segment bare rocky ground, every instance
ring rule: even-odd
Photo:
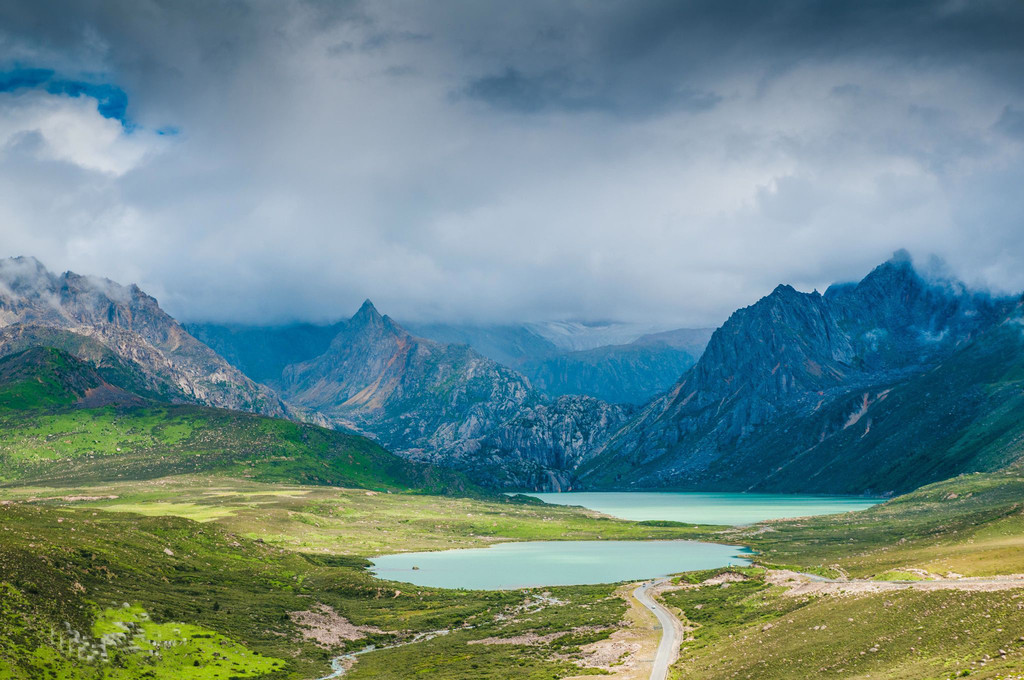
[[[999,591],[1024,587],[1024,574],[1016,574],[988,577],[968,577],[950,578],[927,575],[925,580],[903,581],[882,581],[859,579],[820,580],[801,573],[785,570],[770,570],[767,576],[769,584],[786,587],[785,595],[795,597],[814,595],[829,595],[840,596],[887,592],[910,589],[927,591],[948,590],[983,592]]]
[[[347,641],[358,640],[365,638],[367,633],[377,633],[382,632],[379,628],[368,626],[356,626],[340,615],[330,606],[323,604],[319,604],[312,609],[303,611],[290,612],[289,616],[298,627],[304,637],[315,642],[319,646],[329,649],[342,645]]]

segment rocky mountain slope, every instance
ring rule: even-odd
[[[417,459],[466,471],[482,484],[494,487],[520,490],[567,491],[574,489],[576,471],[605,440],[627,422],[630,411],[623,406],[580,395],[567,395],[559,398],[527,403],[510,419],[498,424],[480,436],[458,441],[445,448],[437,450],[426,449],[412,456]]]
[[[0,354],[25,346],[26,335],[38,337],[49,334],[60,343],[63,331],[94,340],[121,358],[139,367],[152,388],[160,392],[178,391],[188,399],[215,406],[274,415],[285,413],[280,400],[267,388],[255,383],[190,334],[160,308],[157,302],[134,285],[122,286],[109,280],[82,276],[69,272],[59,275],[51,274],[34,258],[0,259]],[[75,341],[75,346],[86,353],[96,353],[95,344]]]
[[[404,455],[472,471],[474,478],[489,485],[525,488],[555,488],[609,432],[625,421],[629,409],[582,397],[551,400],[535,390],[524,376],[479,354],[466,345],[444,344],[413,336],[388,316],[382,316],[368,300],[352,318],[341,324],[327,351],[314,359],[286,367],[281,378],[282,393],[291,404],[332,425],[373,433],[383,444]]]
[[[963,472],[996,470],[1020,459],[1024,430],[1018,425],[1024,382],[1024,314],[1015,299],[989,297],[948,278],[922,275],[902,252],[857,283],[832,286],[823,295],[781,286],[754,305],[736,311],[702,348],[707,331],[676,331],[645,336],[625,345],[559,353],[523,365],[533,379],[468,347],[419,338],[367,303],[350,319],[331,326],[292,326],[273,329],[197,326],[197,332],[288,398],[288,414],[323,425],[366,433],[403,456],[467,471],[474,480],[493,487],[522,489],[653,488],[891,493]],[[105,382],[130,381],[132,396],[280,414],[286,409],[269,388],[258,385],[189,333],[139,289],[70,274],[54,276],[32,259],[0,262],[0,356],[40,345],[59,349],[90,362]],[[685,370],[674,385],[642,407],[615,405],[677,370]],[[490,339],[508,348],[525,337],[498,335]],[[97,399],[120,403],[124,395],[103,389]],[[591,390],[613,399],[558,393]]]
[[[584,395],[615,403],[640,405],[667,390],[700,355],[714,329],[682,329],[639,335],[647,326],[632,324],[498,324],[399,323],[411,335],[447,345],[468,345],[477,353],[528,377],[533,387],[548,396]],[[206,323],[185,323],[186,330],[210,347],[250,378],[279,391],[285,366],[308,361],[325,352],[333,339],[342,330],[342,323],[323,325],[300,323],[276,326]],[[608,339],[627,338],[627,343],[608,345],[596,344]]]
[[[939,378],[978,391],[985,382],[957,358],[989,331],[1007,323],[1016,301],[970,292],[955,280],[927,281],[914,268],[908,256],[901,251],[858,283],[831,287],[824,295],[802,293],[781,285],[771,295],[737,312],[713,335],[703,356],[670,391],[647,406],[639,416],[615,435],[580,473],[584,483],[591,486],[756,489],[815,491],[884,492],[907,489],[938,477],[919,466],[882,474],[877,467],[879,451],[898,452],[878,444],[878,433],[865,432],[877,413],[896,403],[895,394],[916,393],[923,398],[888,417],[890,429],[917,432],[918,442],[901,441],[943,456],[941,432],[949,435],[948,428],[921,428],[935,399],[918,387],[930,374],[960,371],[962,375]],[[866,437],[862,443],[849,440],[855,430]],[[957,465],[939,466],[951,474],[961,471]]]

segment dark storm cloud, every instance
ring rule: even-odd
[[[1024,36],[1024,4],[1009,2],[878,2],[787,0],[776,2],[722,2],[710,1],[597,4],[585,6],[567,4],[553,16],[528,3],[521,11],[539,13],[546,21],[524,35],[522,44],[507,49],[508,62],[499,70],[467,82],[466,94],[514,111],[533,112],[550,108],[627,110],[643,113],[676,107],[704,110],[720,99],[713,91],[697,85],[740,69],[768,80],[808,60],[833,61],[845,59],[884,58],[925,65],[977,65],[1017,90],[1024,86],[1018,75],[1023,64],[1020,44]]]
[[[574,81],[564,73],[547,73],[528,77],[510,66],[502,73],[472,80],[464,90],[465,96],[482,101],[497,108],[522,113],[536,113],[553,110],[574,111],[605,111],[611,113],[629,113],[650,114],[668,109],[686,111],[703,111],[713,108],[722,98],[715,93],[688,89],[661,94],[656,99],[635,96],[639,93],[619,93],[615,96],[590,82]]]
[[[246,320],[327,319],[350,312],[367,296],[396,316],[501,319],[562,317],[711,324],[784,281],[807,289],[858,276],[898,247],[940,255],[972,283],[1010,290],[1024,288],[1024,80],[1024,4],[1014,0],[858,2],[844,0],[576,2],[259,2],[27,0],[0,4],[0,227],[8,254],[34,254],[52,266],[140,282],[180,317]]]

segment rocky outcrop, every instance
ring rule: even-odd
[[[33,258],[14,258],[0,261],[0,352],[5,343],[12,348],[26,332],[38,334],[40,329],[63,331],[95,340],[123,359],[137,365],[147,374],[152,385],[169,385],[189,399],[209,405],[280,416],[285,412],[280,401],[268,388],[255,383],[190,334],[160,308],[156,300],[134,285],[124,286],[105,279],[81,276],[70,272],[55,276]]]
[[[577,468],[589,459],[603,441],[625,423],[631,413],[630,408],[581,395],[568,395],[524,407],[513,417],[486,432],[483,436],[461,440],[444,449],[420,453],[417,457],[431,462],[457,467],[482,483],[520,490],[567,491],[574,489]]]

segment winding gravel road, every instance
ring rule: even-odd
[[[642,584],[633,591],[634,598],[655,614],[662,628],[662,635],[652,667],[650,680],[666,680],[669,666],[674,660],[679,648],[683,642],[684,632],[681,622],[663,605],[652,597],[649,590],[669,580],[667,577]]]

